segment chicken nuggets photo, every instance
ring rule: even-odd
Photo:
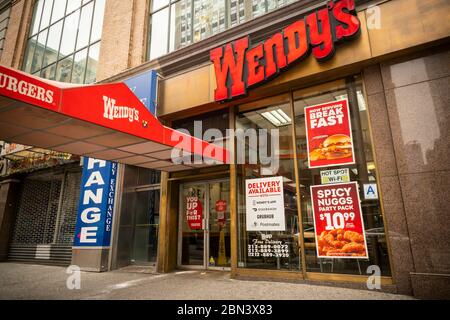
[[[366,245],[365,244],[364,235],[354,231],[339,229],[334,229],[329,231],[323,231],[317,239],[318,253],[319,257],[347,257],[362,258],[367,257]]]

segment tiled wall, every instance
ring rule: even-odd
[[[412,290],[416,297],[450,297],[450,212],[447,207],[450,199],[450,51],[449,46],[413,56],[395,60],[368,68],[364,72],[365,80],[381,184],[384,206],[392,253],[393,272],[399,291],[405,293]]]

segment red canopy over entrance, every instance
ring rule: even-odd
[[[75,85],[46,80],[12,69],[0,66],[0,140],[43,148],[148,168],[171,172],[189,169],[203,165],[174,164],[171,159],[173,148],[179,154],[183,150],[185,154],[195,154],[227,164],[228,156],[227,150],[164,126],[152,115],[124,83],[89,85]]]

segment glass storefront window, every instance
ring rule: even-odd
[[[167,53],[168,33],[168,24],[169,12],[168,8],[166,8],[152,15],[151,25],[152,25],[151,37],[153,40],[153,44],[150,49],[150,59],[153,59]]]
[[[293,96],[294,100],[296,143],[298,158],[300,194],[300,199],[304,233],[306,268],[307,272],[314,272],[348,274],[354,274],[359,275],[364,274],[368,266],[373,265],[379,266],[383,276],[390,276],[390,270],[386,237],[383,221],[381,206],[379,199],[364,199],[363,184],[377,184],[376,167],[373,154],[366,103],[364,98],[362,85],[360,77],[356,77],[294,92]],[[349,168],[350,180],[358,182],[369,259],[318,258],[316,251],[315,231],[310,190],[310,186],[321,185],[321,173],[327,169]],[[354,152],[356,163],[352,165],[335,166],[310,169],[308,163],[307,139],[305,124],[305,107],[339,100],[348,98],[353,139]]]
[[[294,149],[292,137],[292,125],[289,96],[286,95],[265,101],[253,103],[264,108],[253,111],[242,111],[248,106],[242,106],[236,120],[236,129],[249,134],[238,138],[237,146],[245,144],[246,164],[238,165],[238,266],[245,268],[299,271],[301,266],[298,241],[299,232],[295,177]],[[247,231],[245,183],[250,179],[267,178],[269,177],[282,177],[284,193],[285,231]],[[278,130],[279,140],[279,147],[274,146],[275,154],[280,158],[278,167],[261,163],[260,158],[262,154],[270,154],[266,149],[270,149],[271,137],[276,132],[270,130]],[[264,130],[268,130],[269,138],[265,141],[259,137],[257,146],[253,145],[250,148],[251,133],[248,129]],[[252,163],[250,151],[258,155],[258,163]],[[279,248],[283,251],[281,255],[275,253]],[[275,247],[280,244],[280,248]]]
[[[276,1],[256,0],[220,0],[216,1],[206,0],[160,0],[152,2],[150,17],[150,32],[149,59],[151,60],[222,32],[230,28],[260,16],[289,4],[299,0],[280,0]]]
[[[361,78],[357,76],[292,92],[288,94],[253,102],[240,106],[236,121],[236,129],[279,129],[279,147],[273,149],[278,150],[279,165],[276,171],[262,164],[259,155],[267,147],[259,136],[257,148],[247,134],[242,140],[237,134],[237,149],[235,154],[239,154],[239,145],[245,145],[246,153],[245,164],[237,164],[238,180],[238,267],[245,268],[300,271],[308,273],[321,273],[363,275],[371,264],[379,267],[383,276],[391,276],[388,248],[381,205],[379,197],[365,196],[364,186],[374,186],[377,190],[377,175],[369,124],[368,113]],[[356,253],[352,259],[344,258],[336,252],[334,257],[318,257],[311,191],[310,186],[323,186],[327,183],[322,181],[320,174],[332,169],[346,169],[348,174],[348,184],[357,183],[361,208],[368,258],[356,258]],[[305,108],[344,99],[348,100],[355,164],[345,165],[322,166],[319,168],[311,168],[308,160],[307,135],[305,120]],[[246,209],[246,181],[259,178],[283,176],[285,212],[286,231],[248,231]],[[280,241],[289,246],[289,258],[276,258],[259,253],[255,255],[254,242],[262,246],[263,251],[268,249],[264,242],[267,238]],[[337,232],[347,231],[337,228],[335,237],[342,240],[341,243],[350,241],[352,245],[361,240],[348,240],[346,235],[339,236]],[[259,156],[256,164],[248,154],[251,145],[256,150]],[[305,248],[298,247],[302,241]],[[297,167],[298,178],[294,175]],[[301,261],[305,262],[304,268]]]
[[[30,28],[25,58],[22,66],[23,70],[32,74],[53,80],[76,83],[90,83],[95,82],[96,78],[95,74],[98,60],[98,54],[102,29],[105,4],[105,0],[90,0],[86,1],[76,0],[37,0],[35,4],[32,22]]]
[[[222,270],[231,266],[230,223],[230,184],[228,180],[202,181],[194,183],[189,183],[181,185],[180,189],[181,195],[180,199],[178,251],[178,266],[183,267],[190,267],[195,266],[204,269],[211,269],[218,268]]]

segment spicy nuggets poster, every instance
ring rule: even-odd
[[[305,107],[305,114],[308,154],[308,162],[309,168],[316,168],[354,164],[355,160],[352,133],[348,100],[343,98],[342,100],[334,101],[318,105]]]
[[[321,185],[311,186],[311,196],[315,229],[315,233],[317,253],[319,258],[368,258],[368,254],[362,212],[361,208],[357,182],[350,182],[350,183],[327,185]]]

